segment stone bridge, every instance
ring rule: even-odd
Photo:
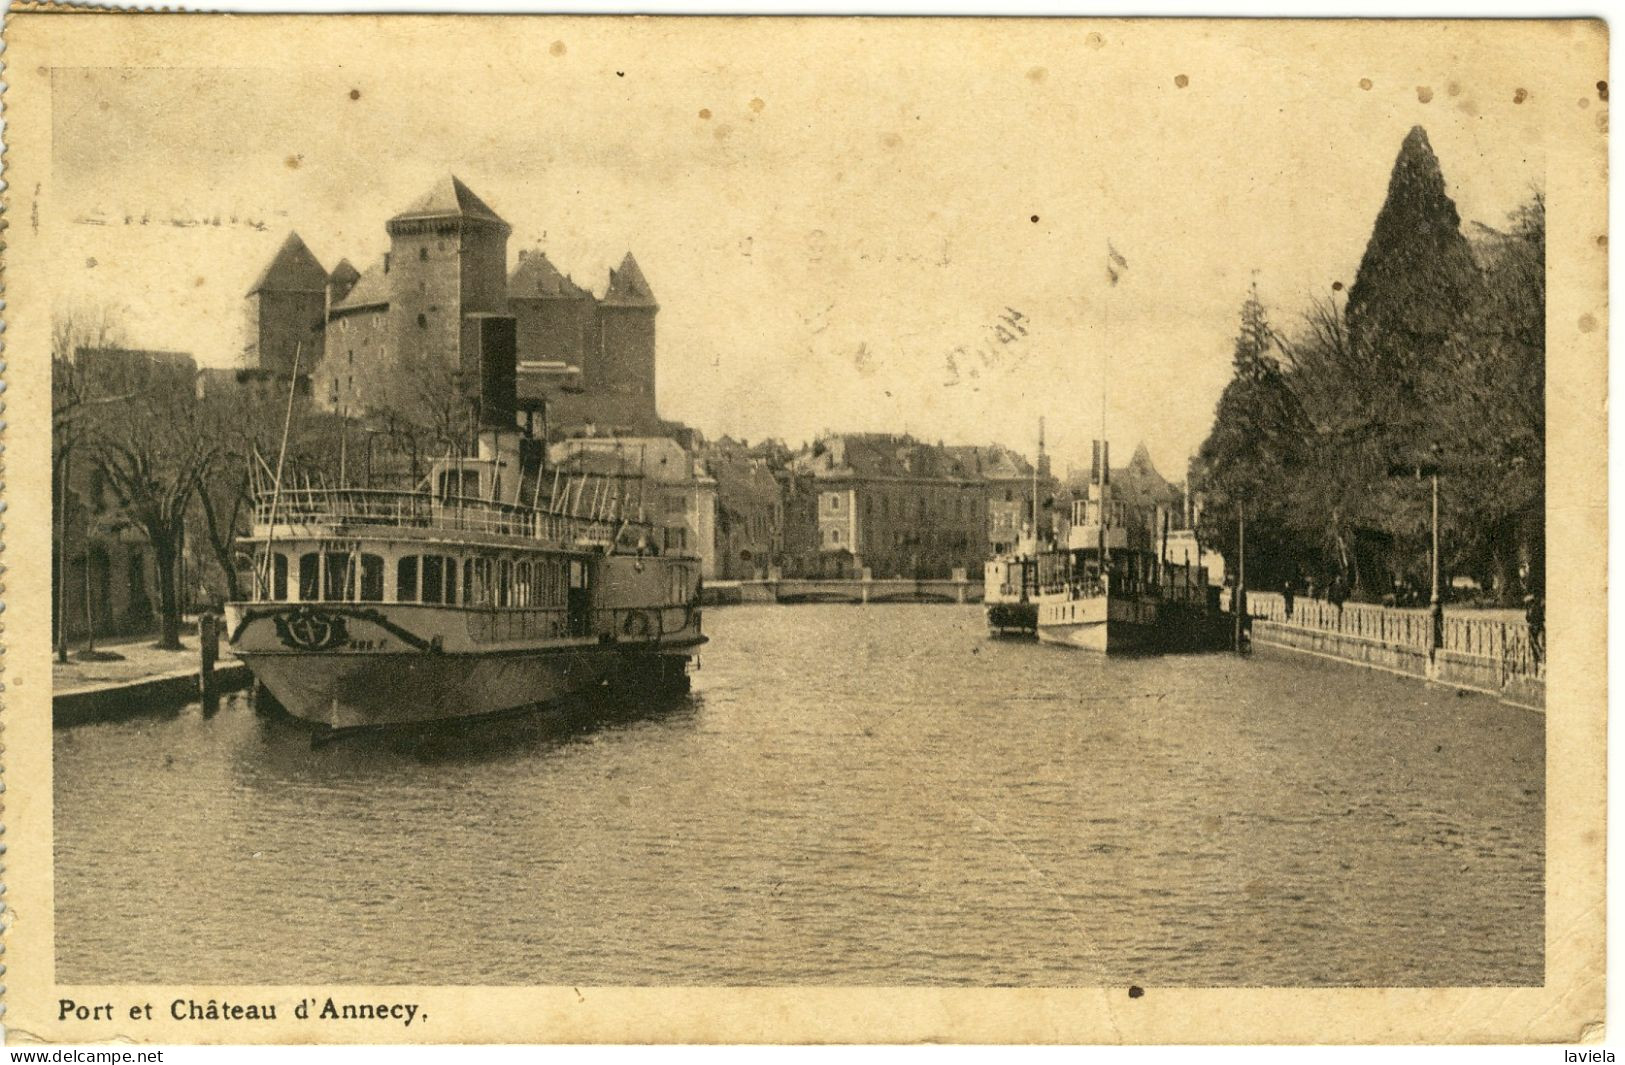
[[[978,603],[983,599],[983,582],[978,579],[879,579],[865,580],[857,578],[815,579],[785,579],[729,582],[709,582],[705,585],[706,601],[718,604],[763,602],[792,603]]]

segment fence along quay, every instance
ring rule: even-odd
[[[1544,647],[1533,638],[1524,621],[1448,616],[1444,619],[1441,646],[1432,647],[1431,619],[1425,612],[1399,610],[1370,604],[1346,603],[1340,607],[1329,602],[1295,598],[1290,619],[1281,594],[1248,592],[1247,600],[1254,644],[1285,648],[1491,694],[1511,704],[1544,710],[1546,671]]]

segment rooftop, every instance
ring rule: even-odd
[[[251,296],[262,291],[291,292],[325,292],[328,279],[327,272],[295,231],[290,231],[277,253],[247,292]]]
[[[436,182],[429,192],[392,218],[391,222],[422,219],[459,217],[487,222],[506,227],[507,223],[457,177],[449,174]]]
[[[654,308],[658,306],[651,289],[632,254],[628,251],[619,268],[610,270],[610,282],[602,303],[607,306],[640,307]]]

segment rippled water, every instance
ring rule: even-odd
[[[1543,717],[1492,701],[1315,660],[1216,656],[1118,659],[984,637],[978,609],[936,606],[761,606],[708,611],[712,639],[690,698],[666,707],[601,707],[537,715],[416,739],[357,739],[314,750],[297,724],[257,715],[239,698],[207,717],[197,708],[56,732],[57,977],[62,982],[603,984],[1436,985],[1541,984],[1543,971]]]

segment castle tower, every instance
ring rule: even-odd
[[[396,355],[404,365],[431,358],[464,374],[466,388],[478,389],[480,353],[462,351],[463,319],[468,314],[507,314],[506,244],[511,227],[455,176],[446,176],[423,197],[386,223],[392,246],[387,261],[390,315]]]
[[[300,376],[308,375],[321,357],[326,315],[328,274],[295,231],[291,232],[246,295],[247,324],[244,351],[244,368],[285,376],[292,372],[297,351]]]
[[[626,421],[658,421],[655,400],[655,321],[659,306],[634,257],[629,251],[618,269],[611,270],[608,289],[598,308],[600,343],[596,359],[589,359],[584,366],[585,383],[591,390],[615,397],[615,406],[625,412]]]
[[[580,368],[598,345],[596,304],[592,294],[557,269],[542,250],[520,250],[517,266],[508,279],[508,300],[510,313],[516,318],[519,359],[558,361]],[[591,387],[591,382],[583,381],[584,386]]]

